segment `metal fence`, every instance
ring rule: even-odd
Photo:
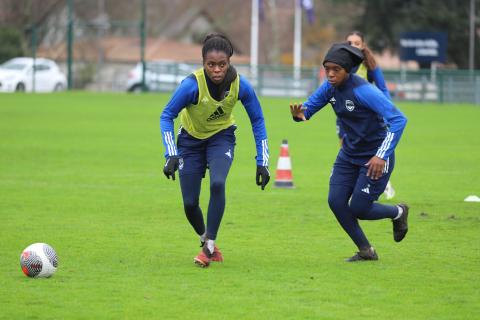
[[[456,70],[420,70],[416,71],[408,70],[384,70],[384,75],[389,89],[394,100],[399,101],[419,101],[443,103],[470,103],[480,105],[480,71]],[[142,67],[139,54],[138,62],[109,61],[104,55],[102,44],[97,41],[97,29],[84,24],[76,29],[83,34],[82,42],[76,41],[79,45],[74,49],[73,74],[73,88],[94,91],[140,91],[142,78]],[[291,66],[261,65],[254,69],[247,65],[235,65],[239,73],[246,77],[252,84],[259,96],[268,96],[304,99],[321,84],[320,67],[315,67],[295,69]],[[202,64],[180,63],[169,61],[151,61],[146,63],[145,81],[148,91],[170,92],[174,90],[180,81]],[[41,50],[32,55],[48,57],[56,61],[63,72],[67,75],[68,67],[63,48],[50,47],[50,51],[46,50]],[[131,51],[139,52],[139,38],[132,36],[129,41],[135,45]],[[130,29],[133,35],[139,30],[135,25],[122,25],[118,27]],[[88,42],[84,39],[93,40]]]
[[[84,20],[72,16],[73,0],[68,0],[68,20],[64,10],[51,15],[49,21],[41,26],[32,26],[29,30],[31,56],[49,58],[55,61],[68,77],[69,88],[94,91],[142,91],[144,79],[147,91],[172,92],[183,78],[200,66],[200,51],[198,63],[184,63],[168,61],[150,61],[145,64],[145,73],[141,62],[146,49],[144,26],[144,16],[128,21],[113,21],[100,14],[95,20]],[[452,70],[384,70],[384,75],[393,99],[399,101],[426,101],[442,103],[471,103],[480,105],[480,71]],[[304,99],[320,85],[322,68],[317,67],[305,67],[296,69],[291,66],[261,65],[255,68],[248,65],[235,65],[239,73],[248,78],[255,88],[258,95]],[[145,2],[142,0],[142,13],[145,9]],[[139,2],[131,5],[138,6]]]
[[[42,26],[34,25],[27,28],[27,35],[29,39],[29,56],[33,58],[47,58],[55,61],[68,79],[68,87],[77,90],[110,91],[119,91],[124,89],[126,82],[125,78],[131,69],[135,67],[135,62],[125,62],[134,59],[141,61],[144,45],[142,41],[140,23],[134,20],[130,21],[98,21],[90,22],[76,21],[71,32],[68,24],[62,20],[62,11],[52,18],[50,23]],[[70,40],[65,41],[66,37]]]
[[[443,103],[471,103],[480,105],[480,71],[450,70],[438,70],[434,71],[422,70],[415,71],[407,70],[389,70],[384,72],[387,85],[394,100],[399,101],[425,101]],[[250,80],[256,91],[261,96],[287,97],[294,98],[305,98],[317,88],[321,83],[319,67],[295,69],[290,66],[279,66],[263,65],[253,69],[248,65],[236,65],[238,72]],[[165,92],[172,91],[184,77],[200,66],[200,64],[176,63],[159,62],[153,63],[147,63],[146,84],[150,91],[161,91]],[[124,90],[135,91],[134,89],[141,79],[139,65],[131,66],[131,70],[122,75],[118,75],[111,81],[117,81],[116,85],[101,86],[115,90]]]
[[[395,100],[424,101],[429,101],[443,103],[471,103],[480,105],[480,71],[475,72],[464,70],[444,70],[430,71],[426,70],[412,71],[400,70],[402,71],[384,71],[385,78],[389,89],[392,95]]]
[[[95,19],[82,12],[82,1],[67,0],[67,6],[50,14],[48,19],[40,25],[32,25],[28,30],[31,56],[49,58],[55,61],[68,77],[68,87],[79,90],[104,91],[128,91],[137,92],[141,90],[170,92],[191,72],[200,66],[200,60],[197,64],[166,61],[146,62],[144,67],[140,61],[144,61],[146,45],[145,22],[146,0],[132,1],[130,5],[131,12],[138,12],[139,6],[141,14],[128,21],[110,20],[101,6]],[[400,101],[426,101],[442,103],[471,103],[480,105],[480,71],[450,70],[435,70],[430,71],[392,70],[384,70],[385,78],[393,99]],[[253,68],[248,65],[236,65],[238,72],[248,78],[260,96],[288,97],[301,99],[305,98],[317,88],[322,80],[319,67],[294,68],[290,66],[263,65]],[[35,67],[34,74],[30,79],[35,79]],[[146,88],[142,87],[145,80]]]

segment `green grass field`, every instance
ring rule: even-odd
[[[333,112],[328,106],[307,123],[294,123],[289,115],[287,99],[262,99],[269,137],[272,174],[275,168],[282,139],[288,138],[296,188],[292,190],[276,189],[269,185],[263,193],[255,184],[255,147],[248,118],[240,103],[235,112],[238,124],[236,156],[227,184],[227,206],[218,239],[226,261],[206,269],[195,267],[192,260],[199,250],[199,242],[184,216],[178,181],[167,180],[163,175],[163,148],[159,131],[159,116],[169,96],[152,94],[148,95],[67,93],[47,95],[0,95],[0,319],[360,319],[475,319],[480,313],[480,203],[464,203],[464,198],[472,193],[480,196],[480,107],[465,105],[398,104],[410,120],[397,151],[397,161],[392,181],[397,193],[393,203],[405,201],[411,206],[410,232],[402,243],[393,242],[390,221],[361,222],[380,258],[379,262],[350,264],[342,261],[357,250],[337,223],[327,204],[328,178],[338,149]],[[47,242],[55,248],[60,258],[59,270],[51,279],[31,279],[24,276],[19,267],[19,255],[26,246],[35,242]],[[201,202],[204,212],[208,201],[208,177],[204,182]]]

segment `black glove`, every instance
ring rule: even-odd
[[[270,173],[267,166],[261,166],[257,165],[256,176],[256,184],[260,186],[261,184],[261,188],[263,191],[265,187],[268,183],[270,179]]]
[[[171,156],[166,159],[166,162],[163,171],[165,175],[169,180],[171,175],[173,181],[174,179],[175,181],[175,172],[179,167],[179,166],[183,161],[182,157],[176,156]]]

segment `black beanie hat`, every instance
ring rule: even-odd
[[[357,66],[363,61],[364,57],[360,49],[352,46],[347,43],[338,43],[333,45],[328,51],[323,62],[323,66],[327,62],[331,62],[339,65],[343,68],[349,73],[353,67]]]

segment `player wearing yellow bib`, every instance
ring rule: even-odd
[[[215,242],[225,207],[225,185],[227,176],[234,157],[236,124],[232,112],[237,100],[241,101],[246,110],[251,122],[256,145],[256,183],[263,191],[269,180],[267,135],[262,110],[254,89],[246,79],[238,74],[229,61],[234,51],[231,43],[225,36],[218,34],[210,34],[205,38],[202,50],[203,68],[199,69],[183,80],[162,112],[160,123],[166,159],[164,170],[165,177],[175,179],[175,170],[179,170],[180,183],[185,213],[189,222],[200,237],[202,249],[194,259],[195,263],[202,267],[208,267],[211,261],[223,262],[223,257]],[[199,202],[201,182],[208,167],[210,176],[210,196],[206,226]],[[173,120],[180,114],[181,125],[176,145],[175,141]]]
[[[232,113],[234,107],[238,99],[239,83],[240,83],[238,74],[231,83],[228,93],[220,102],[211,97],[208,89],[206,76],[203,67],[193,73],[197,82],[199,94],[197,103],[189,106],[181,111],[180,116],[182,126],[189,134],[198,139],[207,139],[220,131],[232,126],[235,122]]]

